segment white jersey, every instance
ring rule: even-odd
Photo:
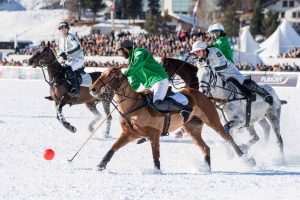
[[[209,47],[208,50],[208,55],[206,59],[202,61],[197,60],[199,59],[194,59],[192,62],[193,65],[198,67],[199,68],[206,64],[214,68],[217,73],[222,76],[226,80],[231,77],[235,78],[242,85],[245,79],[244,77],[232,62],[226,59],[226,58],[221,52],[218,48],[213,47]]]
[[[69,62],[75,58],[84,59],[84,56],[82,48],[79,41],[77,37],[70,33],[69,33],[61,38],[60,37],[59,44],[59,53],[60,55],[63,51],[64,52],[67,54]]]
[[[230,61],[226,59],[226,58],[219,49],[214,47],[210,47],[209,49],[208,47],[208,55],[206,60],[208,65],[209,65],[214,68],[216,72],[226,72],[229,68],[234,67],[235,67],[233,63]]]

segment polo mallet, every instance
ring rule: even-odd
[[[109,117],[110,117],[113,112],[116,108],[116,106],[106,117],[106,118],[102,120],[102,122],[98,125],[96,129],[93,130],[93,131],[87,139],[81,146],[79,149],[74,155],[71,159],[67,159],[69,160],[67,161],[71,163],[73,160],[81,150],[87,143],[92,137],[101,126],[108,118]]]

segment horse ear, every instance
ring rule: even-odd
[[[47,43],[47,47],[50,48],[51,45],[49,40]]]

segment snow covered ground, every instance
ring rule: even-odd
[[[101,130],[88,143],[77,156],[71,164],[67,162],[79,148],[89,135],[87,131],[87,124],[93,117],[84,106],[65,107],[64,112],[67,119],[77,127],[78,132],[74,134],[67,131],[56,121],[53,103],[43,99],[49,92],[48,85],[42,81],[8,80],[0,80],[1,101],[0,108],[0,199],[40,199],[129,199],[231,199],[296,200],[300,199],[300,141],[298,124],[300,120],[299,108],[300,91],[294,88],[275,88],[280,97],[288,101],[282,110],[282,135],[285,145],[286,165],[282,165],[278,160],[278,149],[275,143],[275,137],[272,132],[269,143],[264,143],[262,131],[258,127],[258,132],[261,139],[249,153],[256,158],[257,164],[253,169],[245,166],[239,158],[228,159],[224,143],[216,133],[206,127],[203,134],[205,140],[211,148],[212,162],[212,173],[206,173],[203,167],[203,155],[188,137],[177,139],[172,135],[161,140],[161,160],[162,174],[154,173],[150,144],[146,143],[139,145],[132,143],[116,152],[105,172],[96,171],[96,166],[114,142],[119,133],[118,114],[113,114],[112,139],[103,139]],[[43,160],[43,150],[51,147],[57,154],[52,161]],[[240,141],[248,137],[246,133],[239,133]]]

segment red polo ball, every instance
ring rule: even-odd
[[[51,149],[46,149],[43,154],[43,157],[47,160],[52,160],[54,158],[55,154],[55,152]]]

